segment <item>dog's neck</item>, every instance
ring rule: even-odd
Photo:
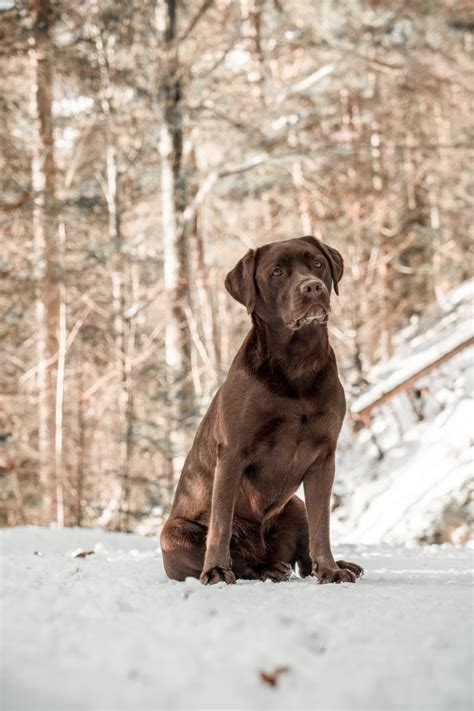
[[[253,327],[248,335],[244,345],[245,358],[247,366],[257,377],[264,375],[272,381],[276,390],[284,389],[287,394],[297,395],[305,392],[313,384],[316,377],[328,363],[331,352],[326,324],[312,324],[297,331],[292,331],[283,325],[268,323],[254,313],[252,317]]]

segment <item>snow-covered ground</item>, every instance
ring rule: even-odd
[[[4,710],[53,711],[147,709],[374,709],[467,711],[472,708],[472,550],[448,545],[419,548],[345,547],[336,552],[363,564],[367,575],[357,584],[318,586],[314,581],[295,578],[287,583],[240,582],[233,586],[202,587],[195,579],[180,583],[167,581],[156,540],[95,530],[22,527],[2,531],[2,689]],[[270,675],[279,667],[287,667],[272,687],[259,676],[262,671]],[[80,550],[95,552],[83,558],[72,557]]]

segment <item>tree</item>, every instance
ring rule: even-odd
[[[32,73],[31,96],[31,109],[34,131],[32,161],[33,224],[35,264],[37,339],[38,443],[40,476],[43,492],[43,518],[45,522],[56,519],[60,525],[64,521],[62,483],[56,457],[56,393],[58,338],[60,265],[59,260],[56,194],[56,170],[54,150],[52,104],[53,98],[53,69],[52,14],[49,0],[35,0],[33,8],[33,25],[30,37],[30,57]]]

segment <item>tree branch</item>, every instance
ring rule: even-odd
[[[178,37],[178,42],[184,41],[192,31],[209,8],[214,4],[214,0],[204,0],[201,6],[193,18],[192,18],[184,32]]]

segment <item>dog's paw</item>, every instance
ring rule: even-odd
[[[316,577],[319,584],[338,583],[345,583],[343,582],[355,583],[357,578],[355,573],[348,569],[334,568],[319,567],[313,571],[313,575]]]
[[[205,585],[211,585],[216,584],[220,582],[224,582],[227,584],[233,584],[236,582],[236,578],[233,572],[229,567],[224,567],[216,566],[204,571],[203,571],[200,577],[200,582]]]
[[[338,568],[345,570],[349,570],[357,576],[355,577],[362,577],[365,571],[361,566],[355,563],[342,560],[338,560],[337,563]]]
[[[292,569],[290,564],[283,562],[279,561],[271,564],[263,568],[260,572],[260,579],[264,581],[269,580],[276,582],[281,582],[286,581],[290,578],[292,573]]]

